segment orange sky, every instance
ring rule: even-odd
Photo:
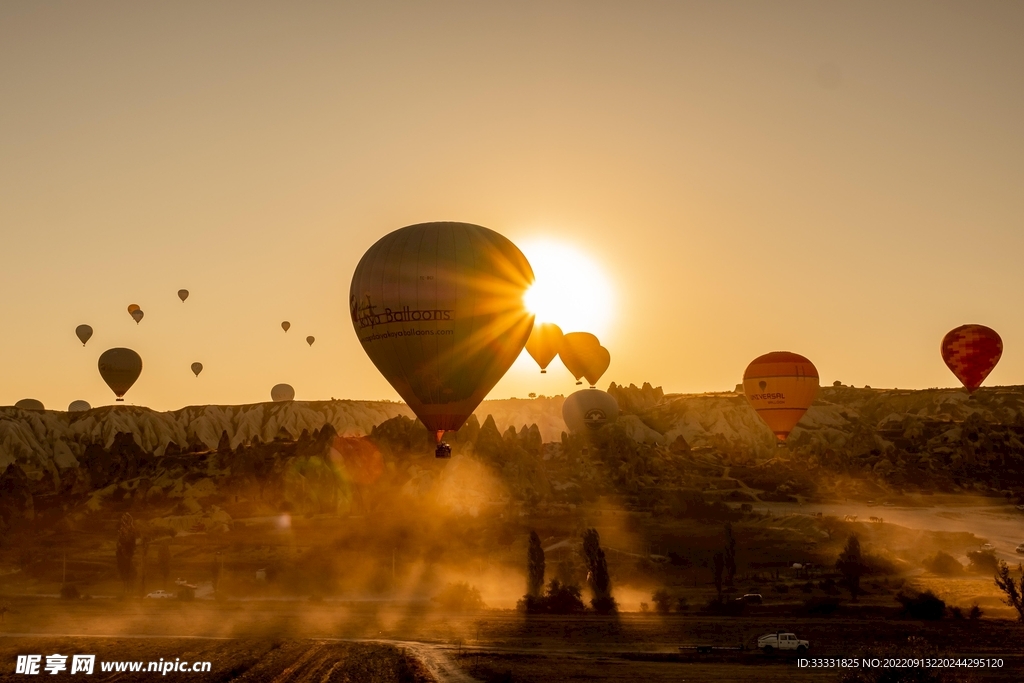
[[[458,220],[482,224],[524,243],[547,236],[584,252],[606,272],[616,291],[604,344],[613,361],[601,383],[653,381],[669,391],[726,390],[737,384],[750,358],[782,348],[811,357],[825,381],[911,388],[954,384],[937,351],[943,333],[962,322],[986,323],[1002,333],[1006,352],[987,384],[1024,383],[1024,323],[1017,300],[1024,291],[1024,87],[1024,3],[602,2],[174,3],[0,3],[0,280],[4,326],[0,335],[0,405],[31,396],[58,410],[79,397],[99,406],[114,399],[96,373],[96,358],[106,347],[127,345],[142,354],[146,366],[128,401],[159,408],[268,400],[270,385],[289,381],[300,399],[396,397],[359,347],[345,310],[350,277],[363,251],[386,232],[417,221]],[[560,367],[542,377],[526,362],[517,364],[490,396],[569,392],[574,383]],[[83,321],[95,327],[96,336],[83,349],[72,332]],[[147,314],[137,327],[124,309],[135,301]],[[207,368],[197,380],[188,367],[196,359]],[[174,295],[181,286],[193,293],[184,306]]]

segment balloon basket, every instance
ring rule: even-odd
[[[118,402],[122,402],[125,400],[122,398],[116,398],[115,401]]]
[[[435,458],[442,459],[451,459],[451,446],[445,442],[441,442],[436,446],[435,453]]]
[[[541,374],[545,374],[547,373],[546,369],[541,369]],[[84,344],[83,345],[84,347]]]

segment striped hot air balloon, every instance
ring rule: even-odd
[[[743,378],[744,393],[750,404],[776,436],[780,444],[785,440],[812,403],[817,393],[819,377],[816,368],[808,359],[798,354],[789,352],[772,352],[756,358],[748,365]]]

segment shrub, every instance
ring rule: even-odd
[[[936,554],[924,560],[923,565],[927,570],[935,574],[943,576],[952,576],[964,573],[964,566],[951,555],[943,551],[938,551]]]
[[[980,550],[978,551],[969,551],[967,555],[969,562],[968,570],[975,573],[984,574],[995,574],[998,568],[998,560],[992,550]]]
[[[183,586],[179,588],[177,594],[177,598],[182,601],[192,601],[195,597],[195,590],[188,587]]]
[[[687,599],[684,597],[678,597],[676,604],[676,611],[681,612],[687,612],[689,609],[689,605]]]
[[[650,610],[650,605],[646,602],[641,602],[640,605],[640,612],[643,613],[648,613]]]
[[[672,596],[665,588],[661,588],[652,593],[652,602],[654,603],[656,611],[660,614],[666,614],[671,611],[672,601]]]
[[[447,585],[431,599],[444,609],[452,611],[469,611],[482,609],[485,607],[479,591],[476,587],[470,585],[466,582],[447,583]]]
[[[946,609],[946,603],[929,590],[915,595],[903,592],[898,593],[895,598],[903,607],[903,613],[913,619],[930,620],[938,620],[944,617]]]
[[[828,578],[818,583],[818,588],[828,595],[837,595],[840,591],[838,586],[834,579]]]
[[[982,618],[984,613],[977,603],[976,603],[971,606],[967,617],[971,620],[976,620]]]

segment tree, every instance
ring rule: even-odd
[[[584,533],[583,546],[584,554],[588,570],[588,575],[587,579],[593,596],[590,604],[599,614],[611,614],[617,610],[617,604],[611,593],[610,577],[608,572],[605,554],[600,545],[599,535],[596,529],[590,528]]]
[[[858,537],[854,534],[849,537],[847,543],[836,564],[836,568],[843,576],[852,598],[855,602],[860,592],[860,579],[866,568],[863,561]]]
[[[842,522],[838,517],[829,515],[822,518],[821,525],[822,530],[827,534],[829,541],[831,541],[834,533],[842,528]]]
[[[671,611],[672,605],[672,595],[664,588],[660,588],[652,594],[652,602],[654,603],[656,611],[660,614],[667,614]]]
[[[730,586],[733,585],[736,568],[736,542],[734,537],[731,522],[725,523],[725,538],[726,540],[724,552],[725,583]]]
[[[160,545],[158,553],[158,564],[163,584],[162,588],[166,589],[167,583],[170,573],[170,567],[171,557],[169,545],[164,543]]]
[[[1018,570],[1022,576],[1019,581],[1015,580],[1010,574],[1010,570],[1008,565],[1004,561],[1000,561],[995,576],[995,580],[996,586],[1005,594],[1004,603],[1017,610],[1019,621],[1024,622],[1024,566],[1018,563]]]
[[[716,552],[713,557],[713,562],[714,582],[718,597],[718,602],[722,602],[723,582],[723,575],[725,562],[723,552]]]
[[[133,564],[133,558],[138,534],[135,528],[133,519],[130,514],[126,513],[121,516],[116,546],[116,562],[119,575],[123,583],[126,595],[129,590],[134,577]]]
[[[527,596],[537,598],[541,596],[544,588],[545,564],[545,556],[540,539],[536,531],[531,531],[527,555]]]

